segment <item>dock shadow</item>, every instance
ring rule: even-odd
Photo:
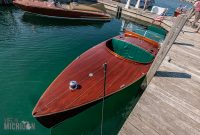
[[[53,18],[40,16],[35,14],[30,14],[32,13],[25,12],[22,16],[22,20],[23,22],[35,25],[44,26],[93,26],[99,28],[101,28],[104,24],[105,23],[107,22],[105,21],[93,21],[77,20],[79,21],[75,20],[66,19],[58,18]]]
[[[174,42],[175,45],[188,46],[194,47],[194,45],[189,43],[184,43],[178,42]]]
[[[197,32],[189,31],[182,31],[185,33],[195,33]]]
[[[166,77],[179,78],[183,78],[190,79],[191,77],[191,75],[186,73],[178,72],[173,72],[161,71],[157,71],[155,75],[157,77]]]

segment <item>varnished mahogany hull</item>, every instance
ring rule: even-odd
[[[71,10],[65,10],[60,8],[54,7],[47,7],[43,6],[29,5],[25,4],[22,2],[17,1],[13,1],[13,4],[21,9],[30,13],[31,13],[43,16],[55,18],[69,19],[86,20],[90,20],[105,21],[109,21],[111,19],[110,15],[107,14],[102,12],[103,13],[87,11]]]
[[[61,74],[57,77],[47,89],[41,97],[35,107],[32,113],[45,127],[50,127],[60,122],[65,119],[75,115],[102,100],[104,96],[104,92],[103,88],[104,84],[104,75],[103,64],[107,62],[107,73],[105,97],[111,96],[118,92],[123,90],[129,87],[145,76],[149,69],[153,61],[146,63],[141,63],[126,59],[122,57],[111,51],[108,47],[113,40],[109,39],[90,49],[81,55],[65,68]],[[127,32],[123,35],[116,36],[115,39],[120,40],[134,44],[150,53],[154,56],[157,54],[159,47],[158,43],[149,40],[132,33]],[[69,89],[69,83],[71,80],[75,80],[79,83],[80,87],[79,89],[73,91]]]

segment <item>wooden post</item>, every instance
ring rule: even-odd
[[[172,46],[174,42],[178,36],[188,19],[188,16],[190,15],[179,15],[171,28],[171,29],[167,35],[167,36],[164,41],[153,63],[152,64],[151,68],[150,68],[148,73],[147,74],[146,78],[143,83],[142,86],[143,89],[146,88],[152,79],[154,75],[158,69],[162,62]]]
[[[118,5],[117,8],[116,18],[119,19],[121,18],[122,8],[122,7]]]
[[[149,0],[145,0],[145,4],[144,5],[143,10],[146,10],[147,6],[147,1]]]
[[[128,9],[130,5],[131,0],[127,0],[127,2],[125,6],[125,9]]]
[[[140,4],[141,0],[138,0],[135,6],[135,8],[139,8],[140,6]]]

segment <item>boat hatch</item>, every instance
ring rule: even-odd
[[[114,38],[109,41],[111,42],[108,42],[107,47],[113,52],[123,57],[124,58],[137,62],[142,63],[147,63],[151,62],[154,58],[154,56],[150,53],[142,48],[133,44],[127,42]]]

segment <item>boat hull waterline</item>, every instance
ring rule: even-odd
[[[33,110],[32,115],[42,124],[46,127],[51,127],[66,119],[71,117],[92,106],[102,100],[103,97],[108,97],[120,91],[125,89],[140,80],[145,76],[149,69],[159,49],[159,44],[156,42],[131,32],[126,32],[125,34],[117,36],[113,38],[103,42],[95,46],[87,51],[81,55],[65,68],[60,74],[52,83],[47,89],[41,97]],[[107,63],[106,87],[105,94],[103,89],[104,83],[104,73],[103,64]],[[79,87],[77,89],[73,90],[70,89],[69,82],[74,80],[77,82]]]
[[[35,117],[41,124],[48,128],[50,128],[54,126],[56,126],[60,123],[69,118],[73,117],[86,110],[90,108],[91,107],[95,107],[95,105],[103,101],[102,100],[101,98],[100,100],[84,105],[77,108],[74,108],[74,109],[62,112],[50,115],[38,117]],[[123,89],[123,91],[125,91],[131,88],[135,90],[135,83],[139,83],[138,88],[140,84],[141,86],[141,82],[144,80],[145,76],[143,76],[143,77],[133,84],[132,84],[129,86]],[[134,95],[131,96],[136,97],[137,97],[137,95],[142,91],[140,91],[136,89],[138,93]],[[113,98],[110,96],[108,96],[103,100],[107,101],[105,100],[110,100],[109,97]],[[123,97],[122,98],[123,100]]]

